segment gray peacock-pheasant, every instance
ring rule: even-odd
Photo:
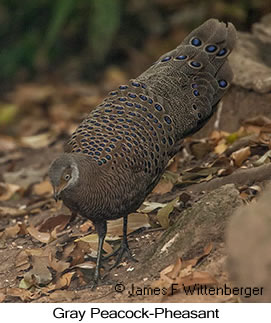
[[[95,285],[100,277],[101,254],[107,227],[106,221],[123,217],[123,239],[116,263],[117,265],[125,252],[132,259],[127,240],[127,216],[138,208],[160,179],[168,162],[178,151],[182,139],[200,129],[213,114],[218,103],[228,88],[233,76],[227,58],[234,46],[237,32],[232,24],[227,24],[211,18],[188,35],[178,47],[162,56],[147,70],[137,78],[111,92],[108,97],[86,117],[65,145],[63,154],[52,163],[49,170],[49,176],[53,186],[56,199],[62,199],[64,203],[72,212],[77,213],[93,221],[99,236],[97,262],[94,278]]]

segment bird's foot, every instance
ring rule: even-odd
[[[118,249],[111,254],[111,255],[119,253],[118,254],[116,261],[114,265],[110,267],[110,270],[118,266],[122,259],[125,253],[130,261],[137,262],[138,262],[134,257],[131,252],[130,248],[129,248],[128,244],[123,242]]]

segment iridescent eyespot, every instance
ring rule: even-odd
[[[227,87],[228,83],[224,80],[219,80],[218,83],[221,88],[223,88]]]
[[[211,53],[212,53],[216,51],[218,47],[215,45],[209,45],[205,47],[205,51]]]
[[[169,145],[173,145],[173,141],[171,137],[168,137],[168,139]]]
[[[195,61],[192,61],[188,64],[191,66],[197,68],[199,68],[203,65],[199,62]]]
[[[200,95],[198,90],[194,90],[193,92],[194,96],[199,96]]]
[[[196,83],[192,84],[192,88],[197,88],[198,86],[198,84],[194,84]]]
[[[139,95],[140,99],[144,101],[148,100],[146,99],[148,98],[144,95]]]
[[[193,38],[191,41],[191,43],[192,45],[197,47],[201,45],[202,44],[201,40],[197,38]]]
[[[110,92],[110,95],[117,95],[118,92],[117,91],[114,91]]]
[[[136,98],[136,94],[132,93],[130,93],[127,95],[131,98]]]
[[[183,60],[187,59],[187,55],[180,55],[176,57],[175,56],[175,60]]]
[[[202,116],[201,113],[198,113],[199,120],[200,119],[201,119]]]
[[[132,82],[132,86],[137,87],[141,86],[140,85],[140,84],[136,82]]]
[[[168,124],[172,124],[170,123],[172,122],[169,116],[165,116],[164,119]]]
[[[197,110],[197,106],[194,104],[193,103],[192,108],[195,110]]]
[[[171,58],[171,56],[168,56],[164,57],[162,60],[161,58],[161,62],[165,62],[170,60]]]
[[[124,102],[122,101],[126,101],[126,98],[122,97],[121,97],[117,100]]]
[[[163,110],[162,109],[162,106],[158,104],[155,104],[155,109],[159,111]]]
[[[119,89],[123,90],[128,88],[128,86],[126,85],[122,85],[118,87],[120,88]]]
[[[220,50],[217,54],[218,57],[224,56],[227,52],[227,49],[224,48]]]

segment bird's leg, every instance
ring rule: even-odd
[[[115,268],[120,262],[122,258],[125,253],[127,254],[129,260],[136,262],[138,261],[133,257],[133,256],[129,248],[127,238],[127,227],[128,217],[127,215],[123,217],[123,239],[120,248],[117,250],[118,254],[115,264],[109,269],[111,269]]]
[[[98,244],[98,248],[96,266],[94,276],[94,282],[93,287],[95,288],[97,285],[100,278],[100,271],[102,255],[103,245],[104,241],[107,231],[107,225],[106,221],[102,221],[101,223],[100,221],[95,223],[94,222],[96,230],[98,234],[99,239]]]

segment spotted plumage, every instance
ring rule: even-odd
[[[229,86],[232,74],[227,58],[234,46],[236,34],[233,25],[221,23],[214,19],[210,19],[186,37],[178,47],[162,56],[147,70],[137,78],[109,93],[108,97],[88,115],[78,127],[64,147],[65,153],[52,164],[49,174],[56,193],[72,211],[77,212],[93,221],[99,234],[101,246],[106,230],[106,220],[123,217],[127,225],[127,215],[137,209],[159,180],[169,160],[178,150],[182,139],[200,129],[212,115],[219,101]],[[125,225],[124,223],[124,237],[123,250],[128,250]],[[98,256],[95,278],[97,281],[100,261]],[[68,178],[66,187],[64,181]]]

